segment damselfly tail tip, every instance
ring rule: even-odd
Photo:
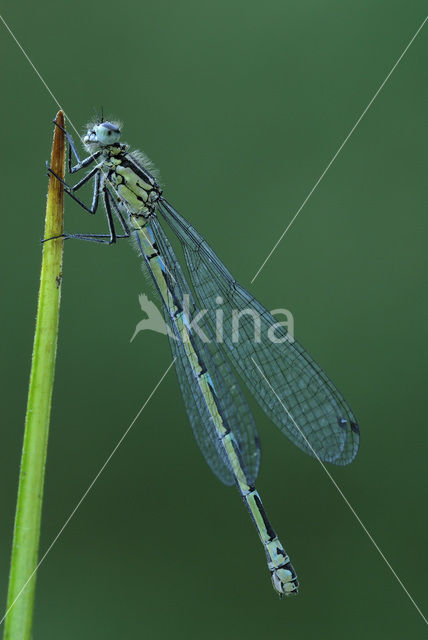
[[[288,565],[276,569],[272,571],[271,576],[273,587],[280,597],[286,596],[297,595],[298,593],[298,579],[291,564],[289,562]]]

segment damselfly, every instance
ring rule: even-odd
[[[297,594],[298,580],[290,560],[268,519],[254,484],[259,470],[260,454],[259,441],[253,418],[234,372],[234,368],[267,415],[292,442],[305,452],[321,460],[340,465],[350,464],[356,454],[359,442],[359,431],[354,415],[345,400],[323,371],[297,342],[292,340],[272,315],[237,282],[203,238],[165,198],[147,158],[120,142],[121,129],[118,123],[102,121],[89,125],[83,143],[89,155],[82,161],[69,134],[68,165],[71,175],[94,164],[90,171],[72,187],[63,182],[66,192],[87,212],[95,214],[101,197],[105,210],[108,226],[107,234],[63,234],[65,239],[73,238],[101,243],[111,244],[122,238],[134,238],[139,253],[160,297],[181,391],[195,438],[208,464],[221,481],[227,485],[236,484],[253,521],[264,548],[274,588],[281,595]],[[194,293],[190,287],[160,221],[167,224],[180,240]],[[92,204],[88,207],[75,193],[92,178],[94,182]],[[223,316],[221,341],[218,339],[215,313],[220,303]],[[260,327],[257,340],[254,333],[254,322]],[[115,217],[120,226],[120,235],[116,234]],[[201,331],[193,328],[196,317]],[[239,332],[236,325],[237,313],[239,318]],[[201,314],[200,309],[211,312]],[[49,166],[49,171],[59,179]]]

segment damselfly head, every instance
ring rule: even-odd
[[[121,132],[119,126],[112,122],[103,122],[91,125],[83,139],[84,144],[91,148],[98,147],[98,148],[113,145],[119,141]]]

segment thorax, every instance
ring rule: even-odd
[[[120,145],[103,153],[102,166],[105,181],[107,186],[116,198],[118,202],[128,214],[148,215],[154,211],[155,203],[161,194],[161,190],[154,177],[134,155],[129,153],[125,145]]]

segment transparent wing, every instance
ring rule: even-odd
[[[176,358],[175,363],[177,375],[185,406],[194,435],[200,449],[203,454],[206,461],[216,476],[226,485],[232,485],[234,481],[233,475],[222,455],[218,450],[212,436],[208,436],[204,424],[206,425],[210,418],[206,407],[201,400],[200,395],[197,393],[196,384],[192,384],[192,372],[186,359],[182,345],[170,338],[171,349],[174,357]],[[170,323],[169,316],[165,310],[165,321]]]
[[[156,218],[149,224],[157,247],[166,267],[165,276],[168,280],[168,289],[171,295],[171,301],[164,301],[164,313],[165,321],[170,330],[169,338],[181,390],[186,408],[195,438],[208,464],[220,480],[228,485],[234,484],[234,478],[213,426],[211,413],[195,377],[197,374],[188,356],[174,317],[177,305],[182,306],[184,294],[188,294],[186,311],[189,323],[197,315],[198,311],[181,269],[170,244]],[[192,332],[192,349],[196,352],[201,369],[207,371],[215,390],[217,408],[223,419],[232,431],[239,446],[247,478],[250,482],[254,482],[258,473],[260,461],[260,449],[258,436],[255,424],[244,395],[224,355],[212,338],[210,328],[202,319],[197,324],[210,340],[206,344],[196,332]]]
[[[218,296],[222,297],[224,314],[222,347],[259,404],[276,425],[302,450],[325,461],[341,465],[350,463],[357,453],[359,442],[359,429],[354,415],[343,397],[325,373],[297,341],[289,342],[286,333],[269,311],[265,308],[237,282],[202,237],[165,199],[160,198],[159,211],[181,241],[192,282],[201,307],[211,310],[206,316],[207,323],[213,327],[215,312],[218,307]],[[259,342],[254,339],[255,321],[259,323]],[[232,314],[239,314],[238,332]]]

